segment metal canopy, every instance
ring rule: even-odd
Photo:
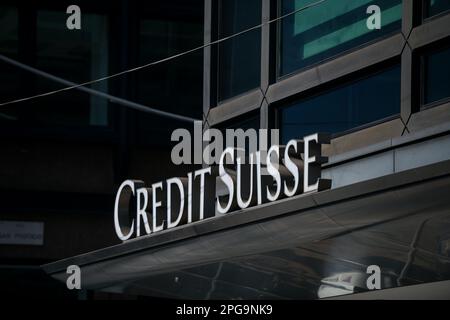
[[[450,160],[440,163],[314,194],[307,194],[214,218],[126,242],[122,244],[45,265],[44,270],[55,278],[66,282],[66,267],[73,264],[80,265],[82,272],[82,289],[98,289],[135,295],[198,299],[211,298],[239,299],[274,298],[314,298],[354,292],[363,290],[367,265],[378,264],[383,273],[382,284],[383,288],[450,279],[450,261],[442,245],[450,236]]]

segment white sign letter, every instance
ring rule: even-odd
[[[276,154],[277,163],[279,163],[279,147],[276,145],[271,147],[268,151],[266,159],[267,165],[267,170],[270,175],[275,179],[276,187],[276,189],[275,194],[272,195],[270,191],[270,186],[267,187],[267,199],[270,201],[276,201],[278,198],[280,194],[281,190],[281,178],[280,173],[277,167],[276,168],[270,160],[271,156],[273,152]]]
[[[324,134],[319,134],[318,133],[304,137],[304,193],[309,192],[319,191],[331,188],[331,180],[325,179],[320,179],[321,171],[321,165],[329,160],[327,157],[322,157],[321,152],[321,144],[330,144],[330,139],[328,135]]]
[[[172,178],[167,180],[167,222],[168,220],[167,229],[172,228],[177,226],[180,222],[183,214],[184,208],[184,190],[183,185],[180,179],[178,178]],[[179,210],[178,215],[175,221],[172,222],[172,206],[174,202],[172,202],[172,187],[173,183],[177,185],[179,190],[180,200],[179,206],[180,206]]]
[[[133,218],[129,233],[125,236],[122,232],[122,229],[119,220],[119,211],[121,214],[124,210],[128,214],[128,205],[132,194],[133,196],[135,192],[135,185],[134,181],[130,180],[125,180],[121,185],[118,190],[115,201],[114,214],[114,221],[115,229],[116,233],[120,240],[124,241],[129,239],[133,233],[134,229],[134,220]],[[124,198],[122,198],[122,192],[125,187],[129,187],[131,190],[131,194],[129,192],[125,194]],[[124,207],[127,209],[120,209]],[[122,203],[125,201],[127,203]]]
[[[223,214],[227,213],[233,203],[234,189],[233,181],[231,177],[227,172],[224,165],[226,160],[225,158],[228,153],[232,162],[234,161],[234,152],[233,148],[229,147],[224,150],[221,156],[219,163],[219,174],[220,178],[226,186],[229,192],[228,202],[225,207],[222,207],[218,196],[217,201],[217,209],[219,213]]]
[[[145,188],[141,188],[137,190],[137,214],[136,221],[137,219],[136,232],[136,236],[139,237],[140,235],[140,222],[142,218],[144,225],[146,233],[149,234],[151,233],[150,227],[148,221],[147,214],[146,210],[148,202],[148,190]],[[143,204],[141,204],[141,199],[143,195]]]
[[[164,227],[164,223],[158,226],[157,223],[157,208],[162,206],[162,202],[160,201],[156,201],[156,197],[157,189],[161,189],[162,191],[162,182],[160,182],[152,185],[152,214],[153,228],[153,232],[161,231]]]
[[[293,176],[294,180],[294,184],[292,188],[292,190],[290,190],[286,181],[284,183],[284,194],[288,197],[294,196],[297,192],[299,183],[299,169],[295,163],[293,162],[289,156],[290,149],[292,148],[297,155],[298,150],[298,146],[302,147],[302,143],[300,141],[294,140],[290,140],[286,146],[285,149],[284,159],[284,163],[286,167]]]
[[[200,192],[199,217],[200,220],[204,219],[204,205],[205,199],[204,201],[205,195],[205,174],[211,174],[211,167],[195,171],[194,178],[194,179],[198,176],[200,176]]]

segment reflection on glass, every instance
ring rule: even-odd
[[[0,6],[0,54],[13,59],[17,59],[18,55],[18,13],[17,8],[5,6]],[[13,100],[17,98],[19,93],[19,73],[18,69],[4,62],[0,62],[0,102],[3,102]],[[7,108],[3,108],[0,112],[0,122],[6,121],[9,122],[18,120],[19,114],[17,108],[11,107]]]
[[[219,49],[218,57],[219,61],[218,66],[218,101],[227,99],[258,87],[260,83],[260,63],[261,35],[260,28],[249,32],[245,33],[226,41],[222,42],[218,45]],[[261,24],[261,0],[224,0],[219,2],[219,38],[223,38],[231,35],[251,27]]]
[[[243,249],[252,246],[244,255],[236,256],[239,246],[223,257],[221,261],[207,262],[201,265],[132,279],[128,277],[120,282],[122,292],[154,296],[155,291],[162,296],[183,299],[314,299],[369,291],[368,283],[374,284],[368,277],[375,274],[368,266],[378,266],[379,288],[384,289],[441,281],[450,280],[450,214],[447,209],[449,202],[446,196],[449,190],[449,181],[420,184],[400,190],[398,189],[355,200],[354,206],[349,202],[341,203],[329,210],[322,208],[322,212],[333,219],[310,218],[308,225],[301,217],[303,212],[297,212],[288,221],[276,220],[268,221],[254,232],[246,230]],[[236,239],[241,233],[229,235],[228,241],[237,243],[243,239]],[[261,229],[272,235],[263,237]],[[382,290],[376,298],[384,297]],[[176,285],[175,278],[184,285]],[[275,232],[275,230],[288,230],[288,232]],[[117,284],[110,290],[117,290]],[[342,232],[344,226],[348,232]],[[324,238],[324,234],[333,236]]]
[[[424,89],[424,103],[426,104],[441,100],[450,97],[450,48],[447,48],[424,56],[424,62],[425,66],[424,70],[425,74]]]
[[[426,0],[425,3],[426,3],[425,14],[426,17],[430,17],[441,13],[450,9],[450,0]]]
[[[361,292],[367,291],[367,281],[370,275],[366,272],[362,271],[353,271],[349,272],[344,272],[335,274],[331,276],[325,278],[321,280],[321,284],[318,290],[318,298],[325,298]],[[395,283],[394,279],[390,276],[385,274],[381,274],[379,283],[381,288],[389,288],[394,287]]]
[[[283,144],[293,138],[297,138],[317,132],[337,133],[397,114],[400,110],[400,67],[396,66],[389,69],[309,98],[295,102],[280,109],[281,121],[281,132]]]
[[[259,139],[258,131],[260,128],[260,115],[253,115],[251,116],[246,116],[238,118],[233,119],[231,123],[226,123],[218,126],[218,128],[222,133],[223,137],[227,138],[225,147],[234,147],[239,143],[236,137],[231,142],[231,139],[228,139],[227,130],[231,129],[234,133],[235,130],[242,130],[250,135],[253,130],[255,130],[256,139],[258,146],[260,142]],[[249,155],[251,152],[255,152],[257,150],[250,149],[250,138],[247,137],[245,140],[245,154]],[[230,133],[231,137],[235,135]]]
[[[2,54],[12,57],[17,55],[18,45],[18,15],[17,8],[5,6],[0,6],[0,50]]]
[[[284,75],[331,57],[342,52],[400,29],[401,25],[402,0],[383,0],[379,1],[363,0],[328,0],[317,5],[283,19],[281,25],[281,57],[279,75]],[[372,4],[380,6],[381,12],[381,29],[369,30],[366,23],[369,16],[366,12],[367,8]],[[281,14],[287,14],[315,2],[315,0],[283,0]]]
[[[97,14],[83,13],[82,30],[69,31],[66,27],[65,21],[66,17],[62,12],[50,11],[37,11],[37,51],[36,62],[37,68],[71,81],[79,83],[102,77],[108,74],[108,44],[107,21],[106,17]],[[33,105],[29,111],[33,116],[35,122],[60,125],[90,125],[103,126],[107,125],[107,100],[77,91],[73,91],[62,94],[54,95],[38,101],[39,107]],[[42,78],[37,78],[37,92],[41,93],[61,88],[61,85]],[[103,92],[108,92],[108,81],[103,81],[90,86],[91,88]]]

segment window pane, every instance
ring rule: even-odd
[[[425,104],[444,99],[450,97],[450,48],[446,48],[446,49],[426,55],[424,58],[425,67],[424,100]]]
[[[137,82],[137,101],[142,104],[176,114],[184,115],[198,119],[202,119],[203,61],[203,53],[201,49],[192,53],[152,67],[143,69],[136,72]],[[199,46],[203,45],[203,30],[202,26],[203,16],[199,14],[188,20],[180,20],[177,15],[168,16],[154,11],[143,16],[140,22],[139,49],[139,64],[142,65],[172,56]],[[140,135],[139,139],[143,142],[148,142],[166,145],[170,143],[171,132],[177,128],[184,127],[188,124],[163,117],[140,112],[137,118],[139,131],[146,133]],[[196,8],[192,6],[197,5],[197,12],[202,12],[197,3],[190,1],[188,6],[182,11],[187,13]],[[167,12],[180,12],[181,8],[176,6],[172,3],[167,3]]]
[[[252,31],[238,36],[219,44],[218,91],[218,97],[219,101],[227,99],[260,86],[260,63],[261,35],[260,28]],[[251,27],[261,24],[261,0],[221,0],[219,7],[219,38],[226,37]]]
[[[426,13],[426,17],[428,17],[433,16],[450,9],[450,0],[427,0],[425,1],[426,5],[425,11]]]
[[[107,21],[105,17],[97,14],[83,13],[81,30],[68,31],[65,21],[67,16],[64,12],[48,11],[37,11],[37,51],[36,62],[37,68],[71,81],[79,83],[102,77],[108,74],[108,50]],[[33,122],[60,125],[95,125],[102,126],[107,125],[107,100],[75,90],[36,100],[29,108],[28,114],[33,117]],[[62,85],[40,77],[36,80],[37,92],[41,93],[61,88]],[[92,88],[102,92],[108,92],[108,81],[103,81],[90,86]]]
[[[18,59],[18,13],[17,8],[5,6],[0,6],[0,33],[0,54],[13,59]],[[19,70],[15,67],[5,62],[0,61],[0,102],[4,102],[16,99],[19,97],[19,83],[20,79],[19,74]],[[4,107],[0,110],[0,122],[12,122],[18,120],[19,116],[18,109],[13,106],[10,106]]]
[[[401,19],[402,5],[401,0],[382,0],[378,1],[364,0],[328,0],[317,5],[283,19],[281,25],[281,51],[280,76],[288,74],[312,64],[331,57],[384,35],[391,33],[401,28]],[[368,30],[367,19],[370,15],[366,13],[367,8],[373,4],[378,5],[381,10],[381,29]],[[282,0],[282,14],[290,13],[317,1],[313,0]]]
[[[300,138],[306,135],[318,132],[336,133],[345,131],[352,128],[400,113],[400,67],[396,66],[384,71],[372,75],[312,97],[295,102],[281,109],[281,136],[284,143],[293,138]]]
[[[197,117],[201,114],[201,106],[202,74],[202,51],[198,50],[186,56],[174,59],[167,63],[148,70],[144,70],[138,74],[138,97],[140,102],[192,116],[193,111]],[[143,65],[153,61],[157,61],[193,48],[202,45],[203,39],[203,33],[202,26],[196,21],[189,21],[171,20],[165,17],[165,20],[141,20],[139,44],[139,63]]]
[[[245,154],[248,155],[252,152],[255,152],[254,147],[250,148],[250,141],[249,136],[251,136],[254,128],[256,136],[256,142],[259,147],[259,135],[258,131],[260,128],[260,117],[258,113],[257,114],[240,116],[218,126],[218,128],[222,133],[224,139],[224,144],[223,148],[230,147],[238,147],[239,139],[235,138],[230,140],[227,136],[227,130],[230,129],[235,131],[241,129],[243,131],[245,138]]]

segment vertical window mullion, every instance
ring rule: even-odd
[[[271,26],[267,24],[262,26],[261,33],[261,65],[260,72],[261,76],[260,83],[260,87],[265,94],[270,83],[271,58],[270,45],[271,38],[270,37]],[[260,110],[260,128],[264,129],[268,129],[268,111],[269,113],[267,102],[263,101]],[[271,0],[262,0],[262,23],[268,23],[271,17]]]

